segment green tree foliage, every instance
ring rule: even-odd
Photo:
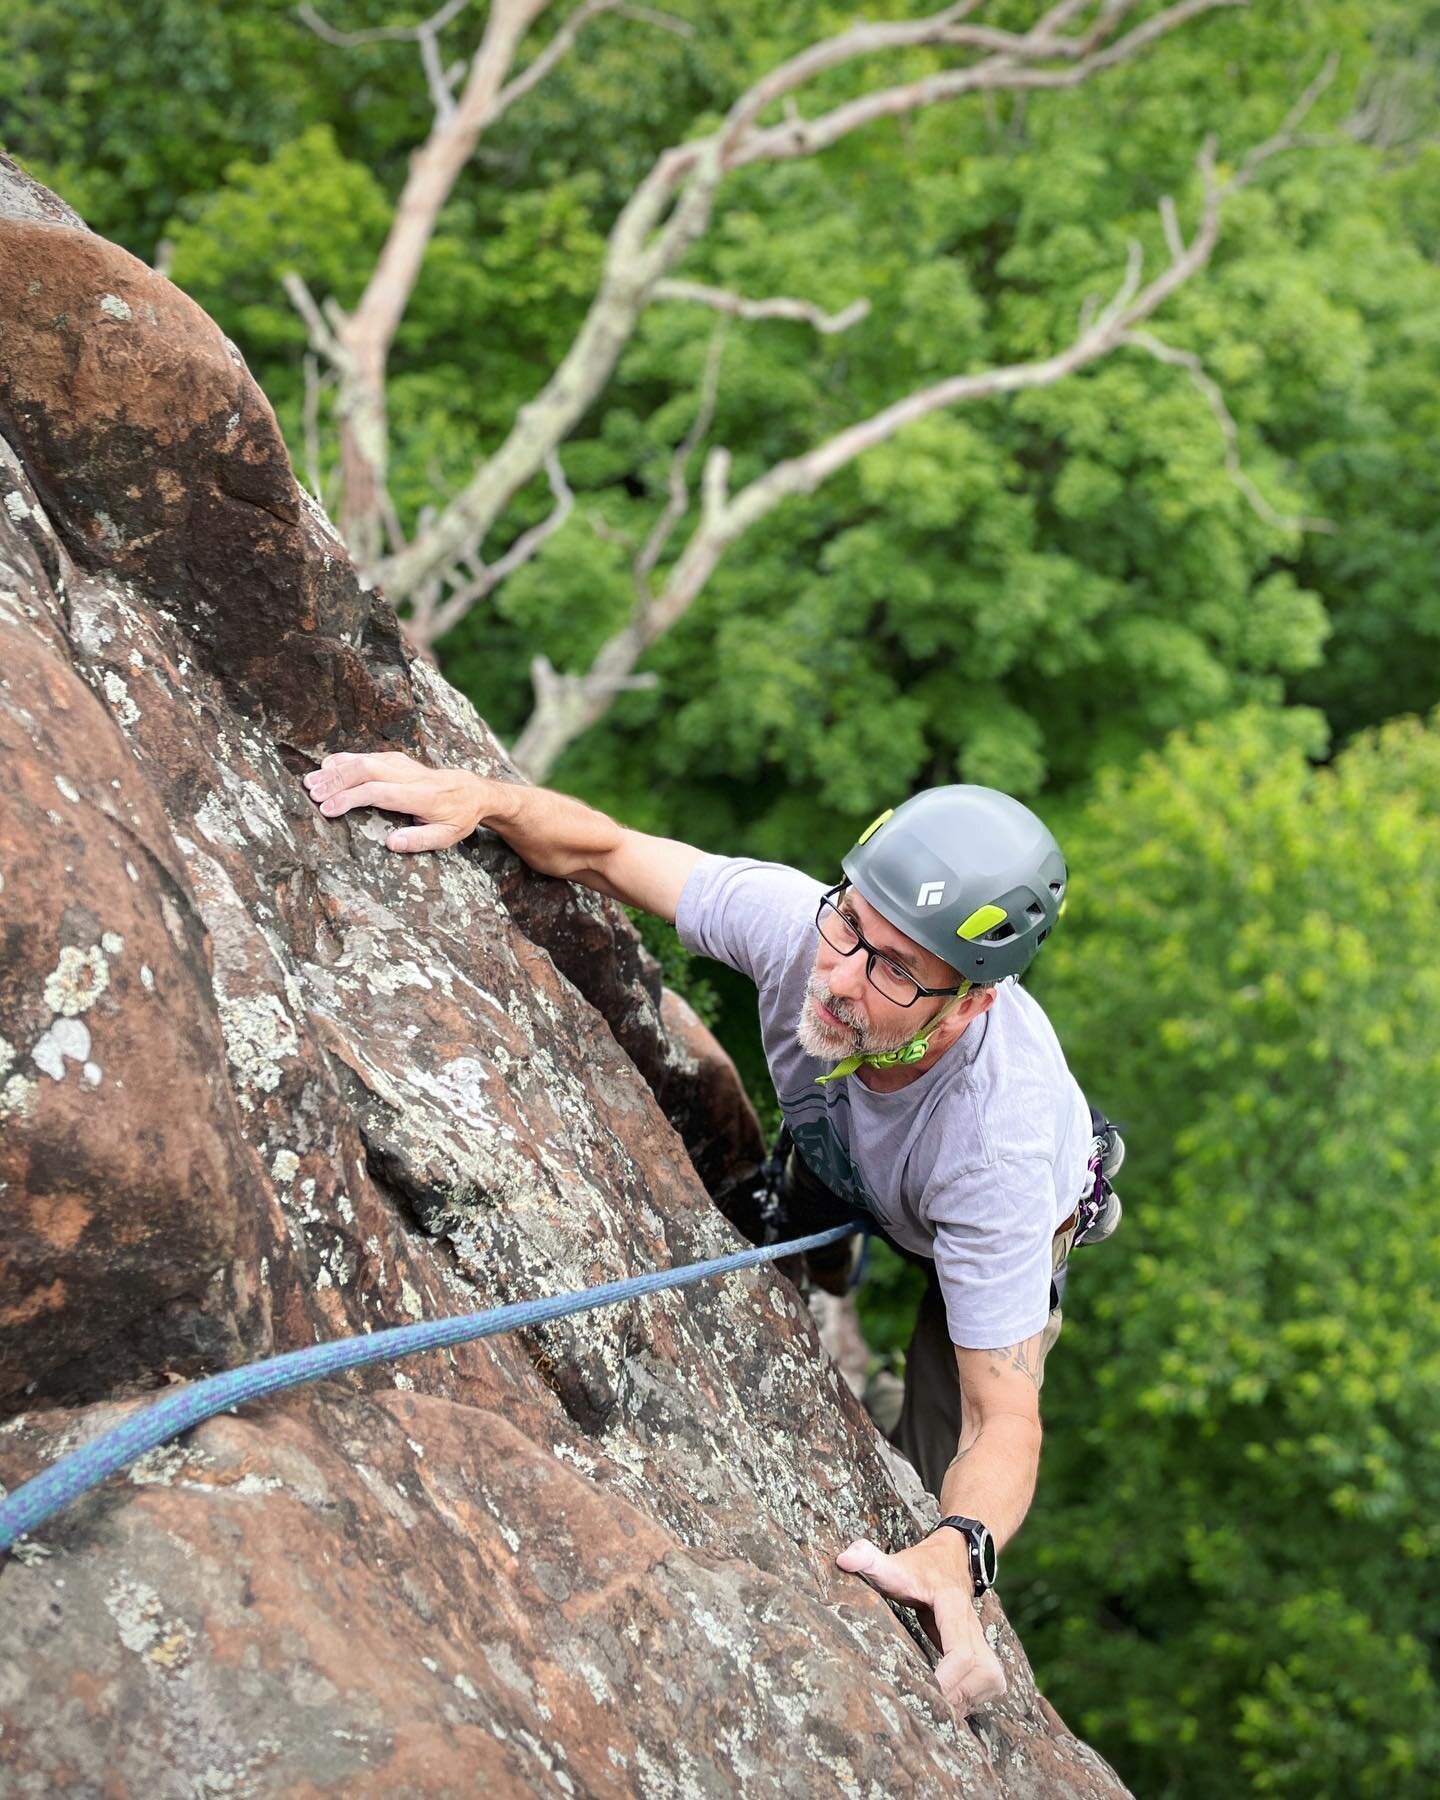
[[[1414,73],[1436,33],[1432,11],[1387,0],[1306,0],[1214,15],[1076,92],[953,106],[869,131],[819,159],[738,173],[685,273],[751,293],[790,293],[833,307],[866,295],[871,317],[835,339],[783,321],[730,327],[712,440],[733,450],[737,483],[940,374],[1032,356],[1067,342],[1084,299],[1114,285],[1132,235],[1163,256],[1154,202],[1168,190],[1194,218],[1194,151],[1211,130],[1231,157],[1271,132],[1327,48],[1341,69],[1316,125],[1350,123],[1333,144],[1295,153],[1234,207],[1216,265],[1163,311],[1156,329],[1204,358],[1234,413],[1242,463],[1276,512],[1329,518],[1335,532],[1307,534],[1259,518],[1226,469],[1223,433],[1186,373],[1129,351],[1063,386],[926,420],[805,499],[789,502],[733,550],[694,612],[649,657],[660,687],[628,696],[563,762],[556,780],[647,825],[819,867],[832,861],[855,820],[923,781],[971,777],[1034,795],[1074,785],[1187,723],[1245,703],[1299,696],[1323,706],[1341,733],[1433,697],[1436,416],[1435,99]],[[128,13],[108,0],[18,1],[0,27],[0,87],[9,142],[108,229],[148,256],[162,234],[176,241],[175,273],[241,344],[299,448],[304,338],[279,285],[287,268],[344,303],[356,295],[429,105],[412,45],[326,46],[276,0]],[[393,486],[404,519],[457,488],[553,365],[580,319],[617,206],[659,147],[704,127],[755,72],[849,16],[802,0],[758,11],[686,1],[687,36],[631,17],[610,17],[487,137],[444,214],[392,359]],[[691,421],[713,316],[671,304],[649,314],[604,400],[564,451],[579,503],[568,527],[441,646],[444,663],[504,734],[524,722],[534,650],[579,668],[631,607],[630,558],[663,502],[671,452]],[[542,516],[550,501],[541,481],[514,506],[493,548]],[[406,16],[383,0],[358,0],[335,19],[351,29]],[[477,21],[463,12],[444,37],[447,56],[471,48]],[[995,22],[1027,23],[1028,0],[1000,0]]]
[[[1037,1506],[1008,1561],[1003,1594],[1059,1710],[1146,1794],[1428,1797],[1440,1781],[1436,1619],[1440,1590],[1440,1243],[1433,1210],[1440,1169],[1435,1019],[1440,1008],[1440,718],[1401,720],[1350,744],[1327,769],[1311,766],[1325,729],[1314,713],[1247,711],[1193,730],[1126,773],[1105,776],[1074,835],[1078,865],[1065,927],[1036,969],[1036,988],[1066,1040],[1078,1079],[1129,1125],[1125,1218],[1117,1238],[1075,1257],[1062,1342],[1046,1373],[1047,1445]]]

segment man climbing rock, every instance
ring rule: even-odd
[[[691,845],[634,831],[565,796],[386,754],[332,754],[304,782],[326,817],[369,806],[412,816],[385,840],[396,853],[443,850],[482,826],[499,833],[528,864],[674,921],[686,946],[729,964],[756,983],[767,1062],[786,1120],[766,1222],[794,1235],[861,1218],[930,1272],[906,1363],[903,1402],[889,1433],[939,1499],[942,1523],[921,1542],[890,1555],[862,1538],[836,1559],[890,1597],[915,1606],[944,1652],[936,1673],[950,1701],[965,1711],[1004,1692],[1004,1678],[973,1605],[994,1581],[998,1551],[1020,1526],[1034,1492],[1041,1441],[1039,1398],[1046,1356],[1059,1333],[1066,1261],[1073,1244],[1109,1236],[1120,1214],[1105,1177],[1119,1165],[1120,1141],[1086,1105],[1043,1010],[1015,981],[1053,929],[1065,900],[1066,866],[1056,841],[1034,813],[1003,793],[971,785],[930,789],[878,818],[843,859],[843,879],[831,888],[782,865],[705,854]]]

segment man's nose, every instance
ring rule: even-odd
[[[832,967],[825,973],[832,992],[838,997],[857,1000],[863,996],[866,985],[864,954],[859,952],[850,956],[837,956]]]

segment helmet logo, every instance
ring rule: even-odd
[[[943,882],[932,882],[922,883],[917,895],[916,905],[922,907],[934,906],[942,903],[944,898],[945,886]]]

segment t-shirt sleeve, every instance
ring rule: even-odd
[[[925,1208],[935,1231],[933,1250],[952,1343],[967,1349],[994,1349],[1018,1343],[1042,1330],[1048,1322],[1055,1206],[1052,1168],[1045,1158],[1016,1157],[952,1178]]]
[[[810,928],[823,887],[814,879],[783,865],[749,859],[705,855],[695,865],[682,892],[676,914],[677,932],[687,948],[723,963],[749,977],[762,991],[778,983],[793,959],[796,945]]]

